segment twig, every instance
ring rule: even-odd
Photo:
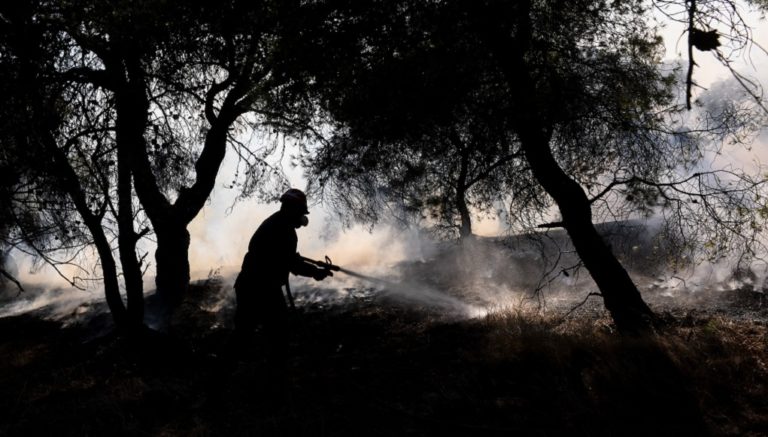
[[[692,88],[693,83],[692,78],[695,62],[693,56],[693,45],[694,23],[694,16],[696,12],[696,5],[695,0],[690,0],[689,14],[688,19],[688,54],[689,62],[686,80],[686,106],[689,111],[692,108],[691,104]]]
[[[549,222],[551,223],[546,223],[540,224],[536,227],[541,228],[559,228],[564,227],[564,222]]]
[[[576,310],[584,305],[590,297],[594,296],[598,296],[602,297],[602,294],[598,292],[590,292],[580,303],[570,309],[562,318],[561,324],[566,318],[567,318]]]
[[[9,280],[13,282],[18,287],[19,291],[18,295],[25,291],[19,281],[5,270],[1,268],[0,269],[0,275],[4,276],[5,277]]]

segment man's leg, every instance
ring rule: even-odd
[[[231,349],[230,354],[235,357],[246,357],[251,356],[256,345],[255,336],[255,331],[258,321],[254,296],[256,291],[250,287],[241,287],[235,289],[236,295],[235,328],[230,346]]]

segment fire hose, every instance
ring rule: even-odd
[[[327,270],[341,272],[351,276],[371,282],[381,283],[389,286],[394,285],[392,282],[382,279],[362,274],[333,264],[328,256],[325,256],[325,261],[319,261],[300,256],[301,260],[305,262]]]
[[[327,256],[321,261],[299,256],[301,261],[315,266],[319,268],[335,272],[340,272],[364,280],[389,286],[395,286],[393,282],[359,273],[339,266],[332,263],[331,259]],[[288,283],[286,281],[286,291],[291,308],[295,308],[294,300]]]

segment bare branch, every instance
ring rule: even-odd
[[[19,294],[25,291],[20,282],[14,277],[4,269],[0,268],[0,275],[4,276],[7,279],[11,281],[16,285],[19,290]]]

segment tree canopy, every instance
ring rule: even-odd
[[[662,63],[662,41],[648,21],[649,6],[641,1],[609,5],[599,1],[531,1],[511,3],[496,2],[400,3],[399,7],[372,2],[370,8],[387,12],[369,14],[350,7],[333,31],[352,42],[340,47],[341,53],[330,57],[345,60],[317,73],[320,99],[335,124],[334,136],[310,159],[313,173],[353,215],[375,221],[378,212],[391,208],[432,212],[436,220],[450,227],[468,215],[467,202],[476,213],[489,210],[495,202],[508,202],[513,228],[529,230],[548,214],[552,198],[563,218],[554,225],[566,228],[581,258],[597,283],[620,329],[634,330],[651,314],[628,275],[594,229],[592,222],[662,215],[676,225],[665,228],[686,239],[704,230],[737,243],[728,247],[754,247],[764,217],[737,213],[763,209],[762,179],[734,169],[702,170],[705,156],[719,149],[724,141],[741,142],[753,132],[755,111],[739,99],[713,106],[700,105],[696,118],[688,116],[675,93],[683,83],[678,72]],[[483,189],[468,190],[470,168],[481,169],[483,165],[494,167]],[[713,244],[706,239],[698,248],[711,249]],[[463,236],[470,233],[468,225],[459,224]]]
[[[283,40],[293,29],[292,19],[296,6],[278,2],[220,5],[180,2],[95,2],[78,0],[69,2],[32,1],[3,9],[4,43],[8,50],[2,67],[16,98],[3,108],[9,115],[3,141],[19,145],[9,164],[30,172],[30,177],[41,189],[32,194],[50,196],[61,209],[52,209],[29,195],[13,206],[39,202],[29,210],[46,221],[57,219],[60,210],[70,214],[59,220],[65,234],[76,234],[84,244],[93,243],[98,251],[108,302],[119,324],[125,311],[117,276],[122,275],[128,299],[128,316],[135,321],[142,321],[143,294],[142,275],[146,268],[145,255],[138,253],[137,240],[151,232],[157,244],[155,259],[158,289],[171,305],[180,299],[189,283],[188,236],[187,226],[204,205],[214,185],[222,161],[230,144],[241,157],[252,184],[276,172],[264,163],[261,155],[235,139],[238,130],[265,126],[288,133],[301,130],[313,113],[297,92],[287,98],[286,90],[297,88],[291,78],[282,73],[280,64],[295,53],[284,50]],[[35,240],[27,234],[21,247],[34,247]],[[25,152],[35,156],[24,169]],[[51,250],[73,249],[68,243]],[[51,161],[47,165],[39,160],[40,155]],[[22,114],[22,120],[14,120],[13,114]],[[119,254],[119,265],[114,258],[113,251]],[[16,221],[19,232],[24,222]]]
[[[736,47],[750,39],[739,17],[724,10],[732,2],[606,2],[599,0],[453,1],[372,0],[308,2],[263,2],[30,0],[0,8],[0,86],[8,99],[0,125],[2,144],[0,194],[12,207],[0,219],[5,244],[21,247],[55,264],[52,253],[75,254],[92,245],[98,254],[107,300],[117,320],[143,321],[143,276],[148,264],[140,239],[151,235],[156,242],[155,261],[157,290],[171,303],[178,302],[189,284],[189,225],[209,199],[228,148],[239,157],[246,195],[284,187],[280,171],[264,159],[276,148],[251,146],[240,140],[241,133],[262,129],[310,139],[303,156],[313,189],[349,218],[375,223],[386,212],[425,224],[442,235],[470,237],[474,217],[506,208],[510,230],[532,232],[537,226],[564,227],[620,329],[629,333],[649,329],[653,316],[630,277],[595,229],[594,222],[661,216],[671,237],[711,258],[738,250],[747,259],[758,257],[767,213],[763,178],[734,168],[711,168],[706,161],[728,143],[744,144],[764,121],[758,87],[736,71],[733,76],[743,92],[727,100],[710,99],[702,92],[696,100],[692,50],[711,51],[731,70],[730,58],[701,36],[731,19]],[[653,11],[663,11],[668,19],[688,23],[689,69],[665,65]],[[125,307],[119,277],[128,296]]]

